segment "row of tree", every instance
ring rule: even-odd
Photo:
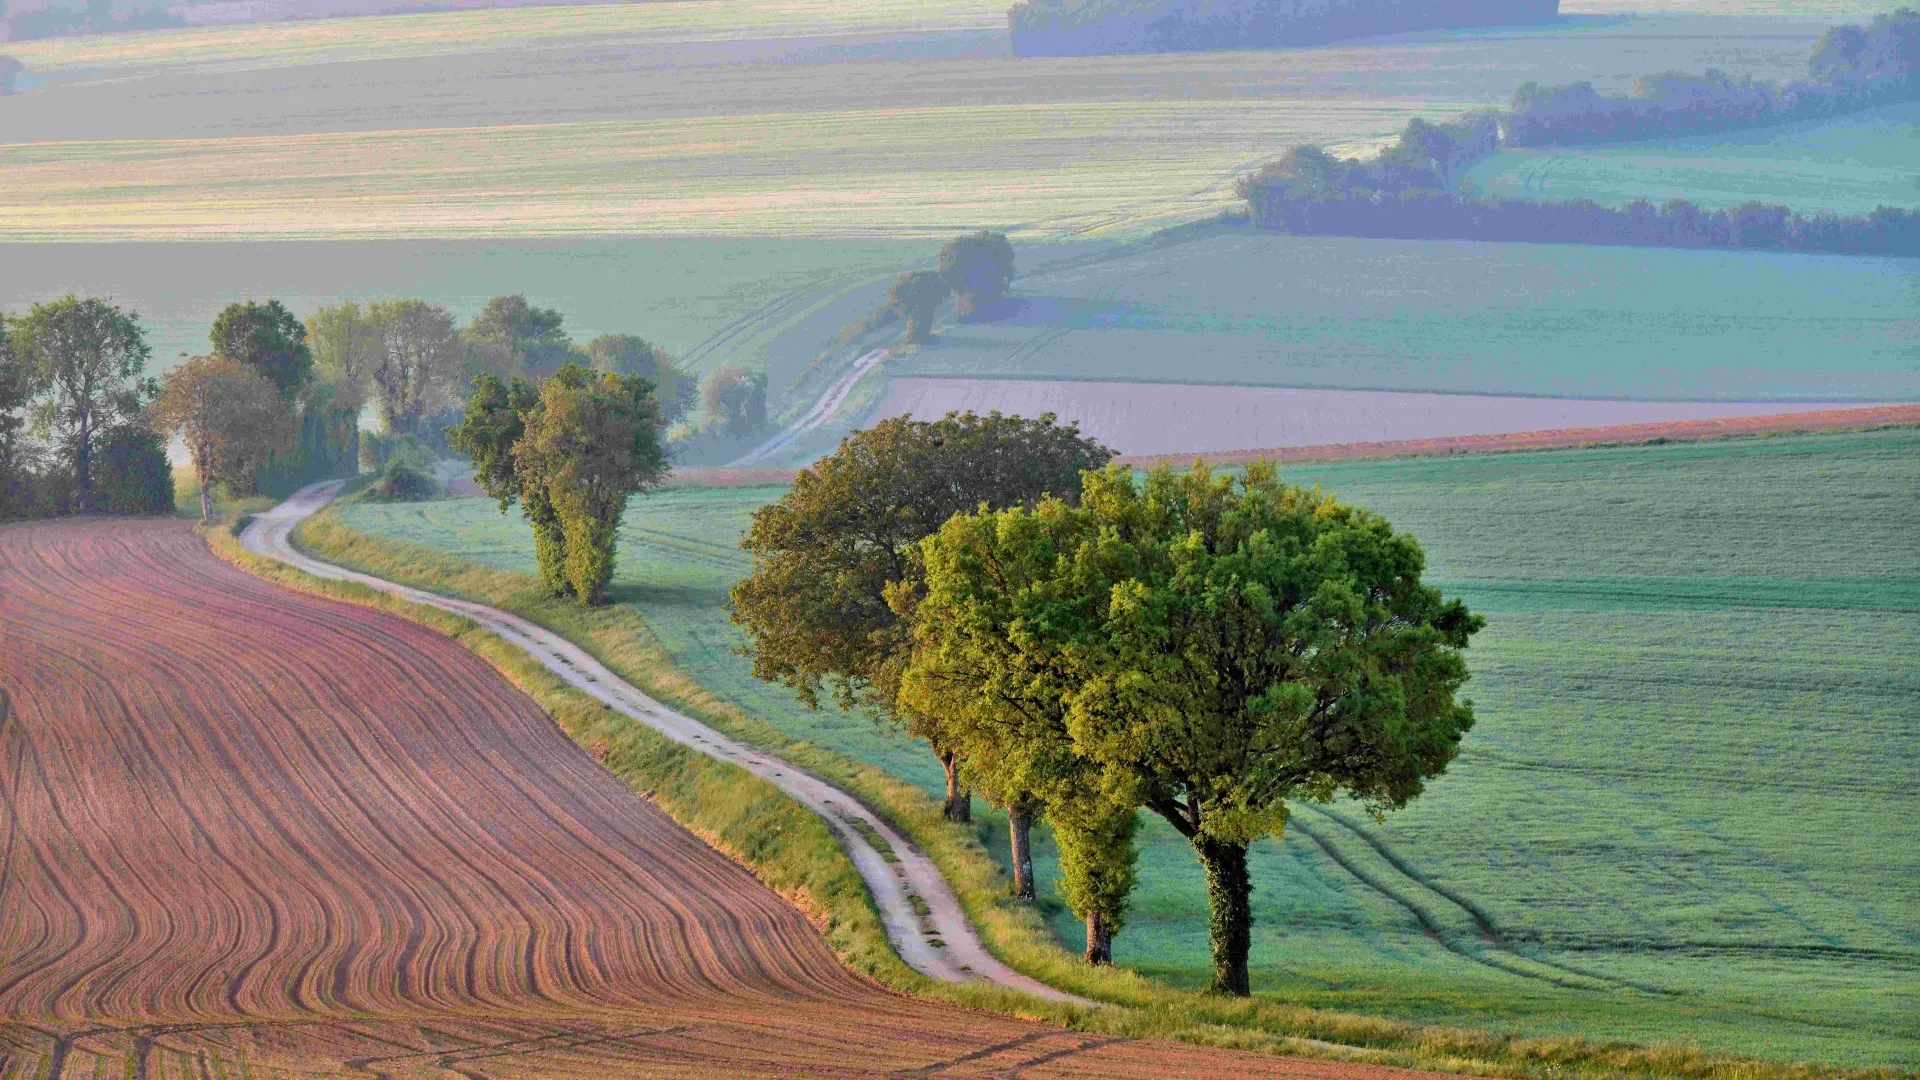
[[[1920,211],[1882,207],[1865,216],[1843,217],[1826,212],[1808,216],[1776,204],[1750,203],[1724,210],[1707,210],[1683,199],[1657,205],[1643,198],[1618,209],[1587,200],[1551,201],[1488,198],[1441,191],[1349,192],[1334,196],[1298,197],[1278,188],[1252,187],[1248,193],[1249,214],[1255,225],[1299,235],[1496,241],[1795,252],[1909,257],[1920,255]]]
[[[1630,141],[1702,134],[1817,119],[1920,97],[1920,12],[1904,9],[1877,16],[1865,25],[1834,26],[1821,37],[1808,58],[1808,79],[1778,83],[1731,77],[1717,69],[1698,75],[1672,71],[1638,77],[1626,95],[1600,95],[1588,82],[1546,87],[1528,81],[1513,94],[1511,113],[1504,119],[1505,141],[1512,146],[1548,146]]]
[[[756,512],[744,541],[754,572],[732,590],[733,617],[749,637],[756,676],[788,685],[812,706],[827,692],[847,707],[867,709],[928,743],[947,771],[947,817],[968,821],[972,789],[1009,811],[1015,894],[1034,898],[1028,830],[1043,815],[1059,840],[1065,898],[1087,925],[1087,960],[1107,963],[1134,880],[1134,833],[1140,809],[1159,815],[1191,843],[1208,879],[1216,989],[1248,994],[1251,914],[1247,846],[1282,829],[1290,800],[1353,796],[1380,810],[1403,805],[1448,764],[1474,715],[1456,693],[1467,678],[1462,652],[1481,620],[1421,581],[1421,548],[1377,517],[1279,482],[1271,466],[1253,465],[1240,479],[1159,470],[1138,481],[1108,450],[1054,419],[959,414],[933,422],[893,419],[846,439],[834,454],[801,473],[785,498]]]

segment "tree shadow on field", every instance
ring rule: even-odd
[[[1168,320],[1162,311],[1131,302],[1067,297],[1034,296],[1030,297],[1008,297],[962,321],[967,324],[991,324],[996,326],[1068,329],[1072,330],[1115,328],[1128,329],[1157,328],[1167,325]]]

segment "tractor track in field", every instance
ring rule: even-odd
[[[399,615],[281,589],[217,559],[187,522],[94,520],[0,527],[0,812],[6,815],[0,921],[0,1077],[57,1080],[84,1077],[416,1080],[647,1077],[1177,1077],[1412,1080],[1405,1070],[1112,1039],[898,995],[848,972],[801,913],[607,772],[478,655]]]

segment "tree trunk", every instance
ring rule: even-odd
[[[1249,962],[1251,917],[1250,903],[1251,883],[1248,871],[1246,845],[1221,842],[1202,835],[1194,837],[1192,842],[1205,870],[1210,906],[1210,932],[1212,953],[1216,971],[1210,990],[1239,997],[1250,996]]]
[[[1085,921],[1087,938],[1085,957],[1086,962],[1091,965],[1106,965],[1112,963],[1111,939],[1111,930],[1104,916],[1097,911],[1088,913]]]
[[[1036,896],[1030,840],[1030,833],[1033,817],[1031,805],[1023,801],[1012,803],[1009,807],[1009,820],[1011,855],[1014,879],[1014,896],[1019,900],[1033,901]]]
[[[203,517],[203,522],[211,522],[211,501],[208,481],[204,475],[199,478],[199,494]]]
[[[940,752],[939,757],[945,770],[946,786],[946,799],[943,815],[949,821],[962,824],[971,823],[971,793],[960,785],[960,763],[957,755],[950,752]]]

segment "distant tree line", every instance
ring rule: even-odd
[[[1443,125],[1415,119],[1395,142],[1373,159],[1341,158],[1317,146],[1301,145],[1236,182],[1253,225],[1297,234],[1416,239],[1451,239],[1920,256],[1920,213],[1884,206],[1865,216],[1805,215],[1779,204],[1751,203],[1725,210],[1707,210],[1683,199],[1656,206],[1644,199],[1616,209],[1585,200],[1561,201],[1485,197],[1460,188],[1463,173],[1503,145],[1551,145],[1679,135],[1828,115],[1882,102],[1920,97],[1920,14],[1903,9],[1862,26],[1835,27],[1822,36],[1809,61],[1814,81],[1778,85],[1731,79],[1716,71],[1697,77],[1672,72],[1640,78],[1629,97],[1601,97],[1587,83],[1546,89],[1530,82],[1515,93],[1511,113],[1480,110]]]
[[[35,10],[9,13],[5,3],[0,3],[0,24],[7,27],[11,39],[17,40],[183,27],[187,25],[183,18],[168,11],[164,2],[115,12],[112,0],[87,0],[84,4],[55,3]]]
[[[1730,77],[1717,69],[1698,75],[1672,71],[1638,77],[1626,95],[1599,95],[1588,82],[1545,87],[1529,81],[1516,91],[1502,128],[1506,145],[1530,147],[1620,142],[1703,134],[1831,117],[1879,105],[1920,98],[1920,13],[1905,8],[1875,17],[1868,24],[1832,27],[1820,38],[1808,60],[1809,79],[1777,83]]]
[[[812,705],[826,692],[925,741],[947,770],[947,817],[966,822],[974,792],[1008,811],[1014,897],[1035,900],[1029,829],[1044,818],[1060,846],[1063,897],[1087,925],[1087,961],[1106,964],[1129,907],[1139,810],[1159,815],[1191,844],[1207,878],[1216,991],[1246,996],[1252,919],[1247,847],[1283,829],[1289,801],[1355,797],[1380,810],[1403,806],[1448,765],[1474,714],[1455,694],[1467,678],[1462,651],[1482,620],[1421,581],[1419,545],[1370,514],[1279,482],[1272,466],[1258,463],[1237,478],[1159,470],[1140,480],[1070,424],[997,415],[953,414],[934,422],[893,419],[847,438],[835,453],[802,472],[785,498],[756,512],[742,545],[754,556],[753,573],[732,590],[734,619],[747,632],[757,677],[786,684]]]
[[[1168,0],[1024,0],[1008,10],[1009,28],[1014,52],[1020,56],[1088,55],[1316,45],[1348,38],[1440,28],[1550,22],[1558,16],[1557,0]]]

